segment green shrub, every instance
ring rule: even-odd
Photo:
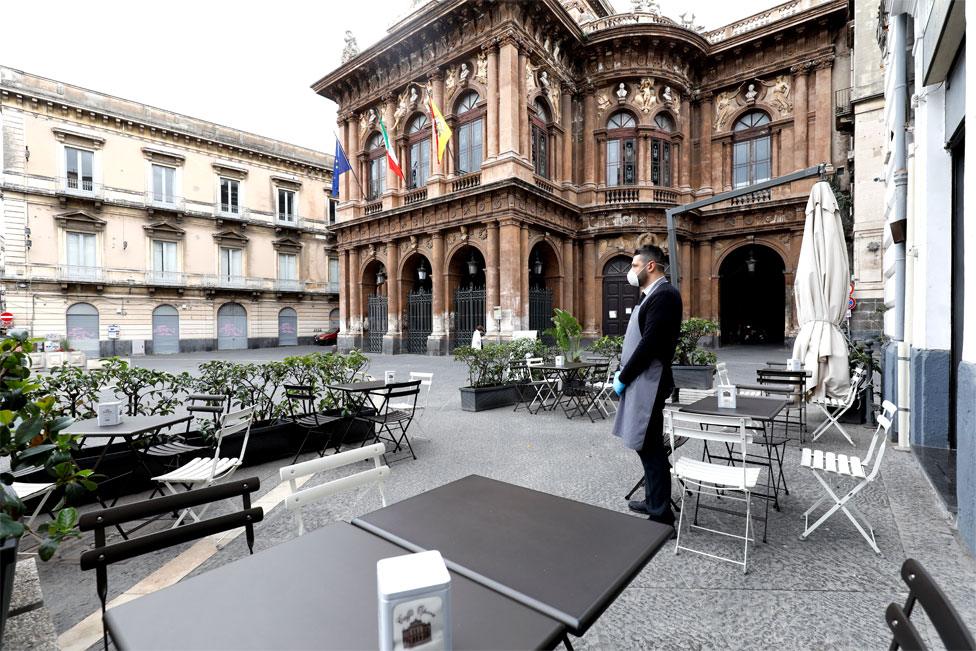
[[[581,343],[582,327],[578,320],[570,313],[559,308],[555,308],[552,320],[554,327],[543,333],[554,337],[558,346],[568,361],[579,361]]]
[[[705,336],[713,336],[719,333],[718,324],[710,320],[701,318],[691,318],[682,322],[680,334],[672,364],[687,366],[702,366],[715,364],[717,357],[715,353],[703,349],[698,346],[700,339]]]

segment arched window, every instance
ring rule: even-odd
[[[458,125],[457,134],[457,153],[456,158],[457,174],[466,174],[480,171],[483,155],[483,122],[484,110],[476,106],[480,98],[476,92],[470,91],[461,97],[456,106],[455,112]]]
[[[330,310],[329,317],[329,329],[338,331],[339,327],[340,313],[338,308],[334,308]]]
[[[550,113],[544,102],[537,98],[534,103],[531,114],[532,134],[532,159],[536,175],[545,178],[549,178],[549,129],[551,121]]]
[[[636,183],[637,174],[636,165],[636,121],[631,114],[624,112],[619,112],[612,115],[608,121],[607,126],[606,161],[606,186],[631,185]]]
[[[379,198],[385,190],[386,162],[385,160],[386,156],[385,144],[381,133],[376,133],[369,140],[366,147],[368,158],[368,167],[369,171],[368,184],[368,196],[369,200],[374,200]]]
[[[771,177],[771,153],[769,123],[770,117],[762,111],[751,111],[740,117],[733,126],[733,184],[737,188],[767,180]]]
[[[431,163],[431,142],[429,122],[428,117],[422,113],[415,116],[409,123],[407,129],[409,153],[408,165],[409,165],[408,187],[413,189],[425,186],[430,173]]]
[[[651,181],[654,186],[672,187],[672,152],[671,135],[675,128],[674,120],[668,113],[662,112],[656,115],[654,119],[654,127],[657,132],[652,136],[650,145],[651,167]]]

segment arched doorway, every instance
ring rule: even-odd
[[[620,255],[606,262],[603,272],[603,306],[602,329],[603,334],[607,336],[624,336],[630,316],[637,302],[638,288],[631,286],[627,280],[627,273],[631,267],[632,257]]]
[[[363,299],[362,304],[366,306],[367,313],[364,322],[364,348],[365,352],[382,353],[383,338],[388,330],[388,302],[386,292],[387,271],[383,263],[374,259],[367,264],[363,272],[362,285]]]
[[[749,244],[733,251],[722,261],[719,274],[721,343],[725,345],[738,344],[782,344],[784,340],[785,318],[785,291],[784,262],[778,253],[769,247],[758,244]]]
[[[75,303],[68,308],[66,314],[66,332],[69,346],[74,349],[83,352],[89,357],[96,358],[100,356],[99,337],[99,314],[97,308],[88,303]]]
[[[296,346],[298,343],[297,328],[297,313],[292,307],[285,307],[280,310],[278,314],[278,346]]]
[[[237,303],[226,303],[219,308],[217,316],[218,339],[217,343],[218,350],[228,350],[247,349],[248,345],[247,332],[247,315],[244,307]]]
[[[551,337],[542,333],[553,326],[552,321],[554,302],[554,296],[560,296],[561,284],[559,262],[555,252],[550,243],[546,241],[540,241],[532,248],[527,262],[529,277],[529,318],[528,329],[537,331],[540,338],[546,339],[548,344],[555,344]]]
[[[413,253],[404,262],[400,279],[401,297],[401,304],[405,306],[406,318],[400,321],[406,325],[406,331],[403,335],[406,352],[416,354],[425,354],[427,350],[427,340],[432,331],[432,290],[431,267],[429,260],[420,253]]]
[[[152,353],[157,354],[173,354],[179,352],[179,314],[177,309],[170,305],[160,305],[153,310],[152,317]]]
[[[448,287],[453,300],[450,322],[450,351],[459,346],[470,345],[472,333],[477,325],[485,325],[486,316],[485,301],[485,262],[480,250],[467,244],[455,252],[448,267]]]

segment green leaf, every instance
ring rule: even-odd
[[[44,561],[49,561],[57,550],[59,546],[59,541],[53,538],[45,538],[40,546],[38,550],[39,557]]]
[[[25,445],[35,438],[42,430],[44,424],[43,419],[40,415],[35,415],[24,421],[17,427],[15,435],[18,444]]]
[[[73,529],[76,525],[79,519],[78,511],[72,507],[67,507],[58,512],[55,521],[60,529],[64,530]]]
[[[23,535],[25,528],[23,524],[15,520],[6,512],[0,512],[0,540],[8,538],[19,538]]]

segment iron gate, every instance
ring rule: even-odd
[[[374,294],[368,297],[368,327],[367,336],[365,344],[366,352],[381,353],[383,338],[386,333],[388,325],[388,303],[386,295]]]
[[[422,354],[427,353],[427,339],[432,331],[432,292],[421,288],[409,293],[408,298],[408,327],[407,348],[409,353]]]
[[[452,351],[457,346],[470,346],[472,333],[477,325],[484,325],[485,315],[485,302],[486,294],[484,286],[480,287],[459,288],[455,293],[453,326],[450,339]]]
[[[551,336],[543,333],[553,326],[552,320],[553,312],[553,292],[551,288],[537,286],[529,289],[529,330],[536,330],[539,336],[548,346],[555,343]]]

